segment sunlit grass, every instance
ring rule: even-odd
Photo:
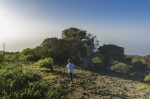
[[[103,76],[100,74],[92,72],[87,70],[79,69],[75,69],[73,75],[73,83],[70,82],[70,80],[67,69],[66,67],[54,66],[54,71],[51,71],[51,70],[47,68],[39,67],[33,64],[29,64],[31,65],[22,65],[22,67],[21,67],[24,71],[35,72],[39,75],[41,76],[41,78],[40,82],[47,83],[50,88],[54,87],[62,88],[65,92],[69,92],[68,91],[72,93],[75,91],[73,90],[78,90],[79,87],[80,91],[82,88],[82,92],[84,90],[86,91],[84,93],[88,94],[92,94],[94,93],[99,94],[100,92],[104,92],[105,95],[112,93],[112,95],[121,95],[127,93],[128,91],[132,93],[130,94],[133,94],[133,97],[138,97],[136,98],[142,97],[142,94],[138,92],[140,92],[140,91],[144,92],[148,92],[150,91],[150,87],[146,84],[142,83],[137,83],[137,82],[130,85],[120,86],[119,88],[119,84],[122,84],[125,80],[119,78],[117,77],[113,77]],[[128,83],[132,83],[134,81],[128,81]],[[120,83],[118,80],[119,79],[122,81]],[[50,92],[49,94],[51,94]]]

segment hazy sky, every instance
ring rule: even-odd
[[[0,0],[0,49],[2,49],[2,42],[4,42],[6,47],[6,51],[21,51],[26,48],[33,48],[41,44],[44,39],[54,37],[60,38],[63,30],[72,27],[81,28],[79,29],[87,30],[87,32],[97,36],[100,41],[100,45],[107,44],[114,44],[125,48],[125,54],[136,55],[146,55],[150,54],[150,22],[150,0]]]

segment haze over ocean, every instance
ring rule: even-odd
[[[60,38],[63,30],[71,27],[75,27],[80,29],[87,30],[87,32],[97,36],[100,41],[100,45],[107,44],[114,44],[125,48],[125,54],[134,55],[142,55],[142,56],[150,54],[150,48],[149,44],[150,40],[150,12],[149,14],[150,8],[150,0],[0,0],[0,49],[2,49],[2,43],[4,42],[6,47],[6,51],[11,51],[15,52],[17,51],[21,51],[26,48],[33,48],[41,44],[44,39],[52,37],[56,37]]]

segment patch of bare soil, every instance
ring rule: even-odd
[[[95,73],[87,72],[89,71],[76,70],[74,76],[74,83],[72,84],[68,83],[70,87],[70,89],[68,89],[68,93],[67,98],[70,99],[150,99],[150,87],[148,84],[133,80],[131,80],[126,77],[126,80],[125,78],[110,76],[103,75]]]
[[[74,81],[73,79],[73,83],[70,83],[70,80],[68,76],[67,69],[65,68],[59,67],[55,67],[55,70],[52,72],[46,69],[40,68],[42,69],[36,68],[34,68],[34,72],[35,71],[37,70],[42,77],[43,81],[51,86],[59,85],[63,86],[63,88],[66,93],[66,95],[67,99],[150,99],[150,85],[146,83],[142,82],[141,83],[142,79],[141,78],[134,76],[136,77],[131,76],[118,74],[106,72],[102,73],[103,72],[97,73],[93,73],[89,71],[83,70],[75,70],[73,75]],[[32,68],[33,67],[29,68],[32,69]]]

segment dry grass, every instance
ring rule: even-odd
[[[44,68],[40,68],[36,66],[32,65],[28,65],[30,66],[23,66],[24,69],[29,69],[27,70],[35,71],[42,76],[42,81],[49,84],[51,86],[57,86],[62,85],[67,93],[67,98],[70,99],[134,99],[132,98],[139,99],[149,99],[150,97],[150,92],[149,94],[150,88],[150,87],[148,84],[135,81],[121,78],[117,77],[113,77],[99,74],[97,73],[93,73],[89,71],[85,70],[75,70],[73,74],[74,81],[72,85],[70,82],[70,80],[68,76],[67,69],[64,67],[54,66],[54,71],[49,70],[51,69]]]

